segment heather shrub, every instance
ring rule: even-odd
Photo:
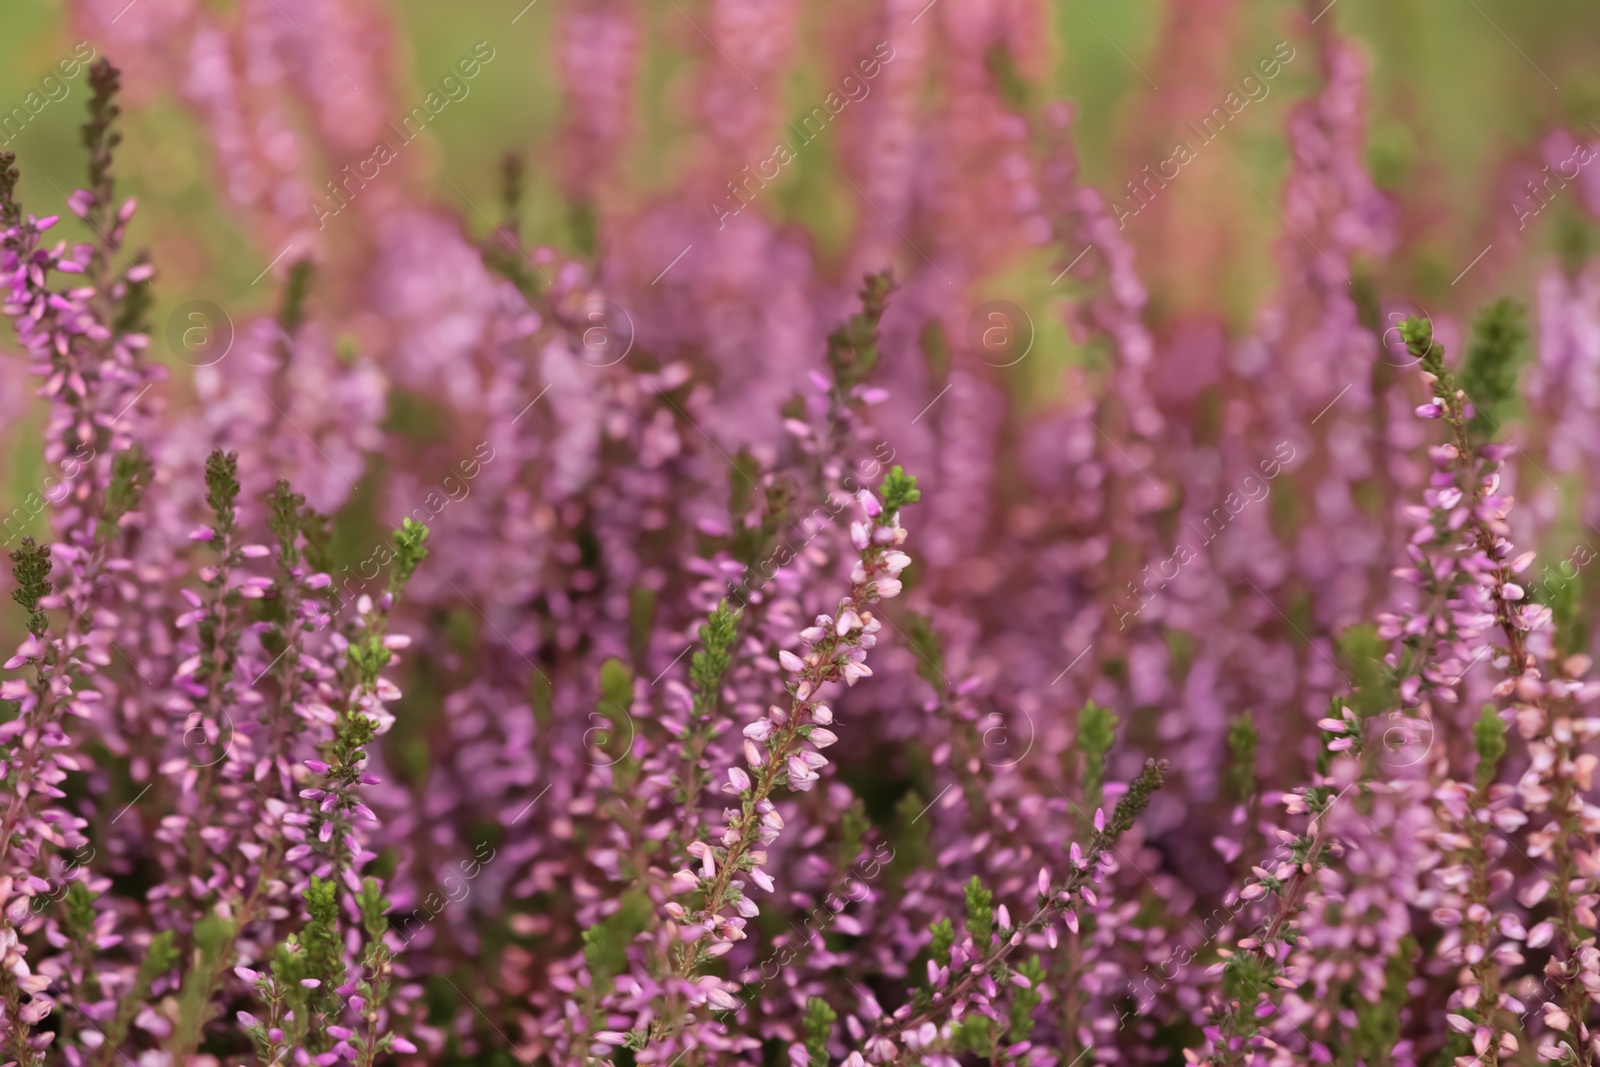
[[[48,206],[22,194],[28,154],[0,153],[6,411],[42,413],[39,471],[4,519],[16,648],[0,678],[0,1060],[20,1065],[524,1064],[1073,1067],[1085,1063],[1480,1065],[1595,1062],[1600,862],[1591,582],[1600,291],[1578,241],[1534,281],[1534,308],[1488,293],[1466,326],[1390,293],[1402,212],[1366,169],[1365,52],[1314,17],[1262,59],[1241,89],[1258,106],[1286,67],[1316,81],[1287,111],[1283,233],[1272,290],[1246,329],[1186,329],[1155,307],[1143,277],[1185,265],[1142,258],[1128,227],[1165,210],[1165,177],[1106,195],[1080,173],[1071,106],[1041,99],[1026,64],[1030,5],[926,8],[890,4],[840,52],[842,76],[797,144],[765,144],[797,6],[718,3],[697,87],[707,170],[626,211],[607,200],[630,128],[642,20],[627,3],[561,10],[560,79],[572,108],[553,158],[508,155],[497,177],[500,219],[426,206],[414,138],[461,107],[498,50],[477,46],[386,128],[386,18],[355,0],[284,4],[318,39],[263,30],[256,7],[79,3],[71,14],[108,54],[82,66],[82,136],[86,177]],[[142,150],[121,107],[157,87],[171,89],[213,139],[215,180],[262,256],[253,314],[163,287],[159,247],[117,175]],[[777,221],[780,172],[818,137],[832,138],[867,211],[832,257]],[[988,285],[1020,256],[1051,257],[1053,332]],[[537,241],[540,178],[563,188],[568,240]],[[1557,130],[1540,148],[1560,173],[1593,149]],[[937,71],[954,90],[926,115],[920,85]]]

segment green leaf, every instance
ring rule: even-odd
[[[829,1060],[827,1045],[831,1037],[833,1025],[837,1018],[836,1014],[825,1001],[818,997],[810,997],[807,1001],[807,1009],[804,1021],[805,1044],[810,1056],[810,1067],[828,1067]]]
[[[1410,355],[1419,361],[1424,370],[1443,380],[1446,374],[1443,365],[1443,349],[1434,339],[1431,321],[1423,318],[1409,317],[1399,325],[1399,333]]]
[[[1415,973],[1412,961],[1418,947],[1414,939],[1408,935],[1403,937],[1395,955],[1387,961],[1384,988],[1376,1004],[1361,1000],[1356,1008],[1357,1024],[1352,1037],[1352,1045],[1357,1058],[1369,1067],[1386,1067],[1393,1062],[1393,1052],[1401,1036],[1401,1012],[1406,1003],[1409,984]]]
[[[930,956],[936,964],[942,967],[950,965],[951,952],[956,936],[954,925],[949,918],[945,917],[938,920],[930,926],[931,940],[929,948]]]
[[[979,952],[987,952],[994,925],[992,902],[992,892],[983,886],[979,878],[975,874],[964,887],[969,931]]]
[[[231,950],[236,932],[235,923],[214,914],[208,914],[194,924],[192,935],[196,950],[178,996],[178,1018],[173,1041],[179,1050],[188,1050],[198,1046],[203,1028],[217,1010],[213,1002],[216,980]]]
[[[959,1053],[971,1053],[981,1057],[987,1056],[991,1050],[994,1020],[985,1015],[974,1012],[964,1017],[952,1030],[952,1049]]]
[[[887,298],[893,287],[892,273],[886,269],[883,273],[866,275],[860,295],[863,309],[829,335],[827,357],[838,389],[847,393],[866,379],[879,361],[878,329],[887,306]]]
[[[738,613],[729,608],[727,600],[722,600],[711,612],[706,623],[700,626],[699,635],[703,647],[691,658],[690,679],[695,691],[695,711],[701,715],[715,713],[722,679],[730,663],[729,650],[736,638]]]
[[[909,613],[906,618],[906,636],[911,649],[916,656],[916,669],[919,677],[939,693],[943,693],[946,687],[942,641],[929,616],[919,613]]]
[[[1043,1000],[1043,986],[1047,973],[1036,955],[1016,967],[1016,972],[1030,981],[1030,988],[1025,988],[1013,984],[1010,1012],[1009,1042],[1013,1044],[1029,1040],[1034,1026],[1033,1012]]]
[[[376,879],[369,877],[363,880],[363,889],[357,900],[362,917],[363,927],[369,938],[374,941],[382,937],[389,925],[387,916],[392,902],[383,896],[380,884]]]
[[[269,499],[268,529],[279,538],[281,558],[291,566],[298,561],[298,540],[302,525],[301,510],[305,503],[304,495],[293,492],[288,480],[278,480]]]
[[[1229,726],[1228,745],[1233,757],[1233,765],[1230,769],[1228,779],[1230,789],[1234,797],[1241,803],[1247,803],[1254,798],[1257,788],[1255,761],[1259,736],[1249,712],[1245,712],[1236,717]]]
[[[1119,722],[1117,715],[1109,709],[1090,701],[1078,712],[1078,728],[1073,744],[1082,757],[1083,801],[1090,807],[1098,807],[1101,801],[1106,758],[1115,741],[1115,732]]]
[[[1384,661],[1390,645],[1379,636],[1373,624],[1359,624],[1348,628],[1339,634],[1336,643],[1337,654],[1349,675],[1354,688],[1349,703],[1364,720],[1396,707],[1398,698],[1393,669]]]
[[[628,967],[627,949],[637,936],[649,928],[654,910],[649,898],[641,889],[625,892],[620,899],[617,911],[584,931],[582,937],[584,945],[583,952],[595,990],[609,992],[613,979]]]
[[[1479,759],[1476,775],[1477,786],[1481,795],[1496,778],[1499,762],[1507,750],[1505,738],[1506,726],[1492,704],[1484,704],[1478,720],[1474,725],[1474,740]]]
[[[225,537],[233,531],[236,517],[235,504],[240,491],[237,475],[238,454],[217,449],[208,456],[205,467],[206,498],[215,518],[215,529],[219,536]]]
[[[82,882],[75,882],[70,885],[63,899],[63,905],[65,913],[65,924],[75,938],[85,938],[92,934],[96,915],[94,905],[100,894],[91,890]]]
[[[111,480],[106,492],[102,517],[102,530],[96,532],[100,537],[109,538],[116,530],[122,518],[139,507],[144,491],[149,485],[153,472],[153,466],[142,446],[136,442],[113,458]]]
[[[397,596],[410,580],[418,565],[430,553],[424,546],[430,534],[429,527],[408,517],[402,522],[402,527],[394,532],[393,537],[396,549],[395,558],[395,570],[392,575],[390,589]]]
[[[884,516],[892,516],[904,506],[918,502],[921,498],[916,477],[906,474],[900,465],[895,465],[885,477],[880,488]]]
[[[730,514],[736,520],[742,518],[749,510],[754,490],[760,476],[760,462],[746,447],[742,446],[731,459],[728,475],[730,495]]]
[[[658,601],[657,592],[642,585],[636,585],[630,590],[629,605],[629,651],[635,663],[642,663],[648,654],[653,633]]]
[[[36,637],[44,637],[48,627],[48,619],[40,607],[40,601],[53,591],[49,577],[52,565],[50,551],[47,546],[39,546],[31,536],[23,538],[18,548],[10,553],[13,577],[17,587],[12,592],[12,598],[27,611],[28,630]]]
[[[1525,342],[1528,337],[1523,307],[1508,298],[1504,298],[1487,307],[1475,322],[1473,342],[1468,346],[1459,383],[1474,406],[1475,414],[1469,425],[1474,436],[1481,440],[1495,433],[1504,418],[1504,409],[1516,398],[1516,382]]]
[[[291,267],[285,285],[277,321],[285,333],[293,334],[305,320],[305,306],[313,274],[313,264],[309,258],[297,260]]]

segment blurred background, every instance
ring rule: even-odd
[[[1224,310],[1224,329],[1247,328],[1276,274],[1271,248],[1287,228],[1274,204],[1289,162],[1283,131],[1286,109],[1319,82],[1306,37],[1308,6],[1276,0],[1067,0],[1043,6],[1043,22],[1016,55],[990,55],[1010,91],[1034,106],[1062,98],[1076,107],[1074,137],[1086,180],[1114,198],[1155,162],[1285,39],[1299,51],[1267,88],[1128,228],[1151,299],[1153,326]],[[1377,184],[1400,204],[1402,244],[1385,265],[1385,285],[1425,302],[1438,314],[1467,310],[1486,293],[1527,291],[1532,260],[1583,237],[1581,199],[1567,196],[1526,231],[1515,230],[1520,168],[1539,168],[1539,141],[1557,127],[1588,137],[1600,113],[1600,70],[1593,61],[1600,9],[1579,0],[1337,0],[1308,8],[1359,44],[1371,60],[1366,164]],[[392,0],[367,6],[393,37],[367,40],[373,83],[358,86],[398,120],[482,41],[496,56],[403,154],[408,195],[458,211],[481,235],[498,216],[500,160],[509,151],[527,159],[526,236],[576,253],[593,249],[593,215],[634,209],[683,186],[704,155],[705,123],[696,99],[710,15],[704,0],[654,0],[627,8],[639,57],[627,100],[628,129],[600,186],[584,186],[581,199],[563,181],[563,130],[572,110],[562,86],[561,20],[590,6],[552,0],[476,0],[465,4]],[[140,0],[78,5],[77,18],[53,0],[9,0],[0,11],[0,107],[17,107],[84,40],[126,67],[127,141],[118,176],[142,206],[129,245],[152,241],[162,277],[156,318],[196,296],[245,312],[272,307],[275,295],[254,281],[274,253],[223,197],[207,127],[183,95],[186,71],[148,69],[166,47],[179,51],[177,23],[197,7],[222,22],[239,16],[235,3]],[[820,143],[764,190],[758,211],[803,233],[822,269],[836,269],[866,206],[846,182],[836,144]],[[764,46],[788,52],[776,95],[792,120],[809,112],[847,69],[853,40],[864,57],[876,41],[853,3],[812,2],[772,30],[793,36]],[[25,203],[40,205],[82,181],[77,139],[86,94],[81,76],[66,80],[70,94],[4,131],[5,149],[19,154]],[[972,283],[1043,311],[1054,272],[1047,257],[1017,254]],[[1071,359],[1071,342],[1060,336],[1042,348],[1050,359]],[[1491,240],[1497,248],[1455,287],[1451,282]],[[949,88],[932,69],[923,88],[930,105]],[[370,152],[323,160],[328,177]],[[315,122],[302,102],[289,101],[288,122]],[[13,424],[6,429],[26,449],[32,428]],[[939,23],[948,0],[939,0],[922,21]],[[137,51],[115,44],[137,25]],[[11,482],[30,480],[25,466],[12,466]],[[281,4],[285,34],[296,7]],[[597,68],[576,77],[605,79]]]

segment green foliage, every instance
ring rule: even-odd
[[[653,907],[647,895],[641,890],[630,890],[621,897],[618,910],[583,932],[583,952],[596,991],[609,991],[613,979],[627,968],[627,949],[637,936],[648,929],[653,915]]]
[[[13,564],[12,572],[16,587],[12,592],[12,598],[27,611],[29,631],[36,637],[44,637],[48,627],[48,621],[39,602],[53,591],[49,578],[52,564],[49,547],[38,545],[31,536],[23,538],[18,549],[9,553]]]
[[[893,287],[892,273],[886,270],[880,273],[866,275],[861,293],[862,309],[829,335],[827,357],[838,390],[845,394],[864,381],[879,361],[879,326],[887,305],[887,298]]]
[[[514,152],[506,152],[502,158],[501,171],[501,189],[502,225],[515,236],[520,228],[522,200],[524,195],[526,166],[520,156]]]
[[[161,931],[153,936],[141,962],[136,984],[147,988],[158,978],[172,970],[178,964],[179,954],[174,931]]]
[[[1555,645],[1562,656],[1569,656],[1586,650],[1588,646],[1589,626],[1583,603],[1581,578],[1575,573],[1570,579],[1562,575],[1557,581],[1548,581],[1534,588],[1536,593],[1544,593],[1542,598],[1551,611]]]
[[[21,208],[15,197],[15,191],[20,175],[15,166],[15,154],[10,152],[0,152],[0,229],[6,229],[19,224],[22,220]]]
[[[760,462],[747,447],[741,446],[731,459],[728,475],[730,495],[730,514],[736,519],[743,517],[749,510],[760,475]]]
[[[1446,392],[1453,380],[1443,366],[1443,348],[1434,341],[1431,320],[1411,317],[1399,324],[1399,332],[1409,354],[1418,361],[1424,370],[1438,378],[1446,385]]]
[[[920,500],[921,494],[915,476],[906,474],[900,465],[895,465],[885,477],[880,488],[884,516],[891,516],[898,512],[903,506],[916,503]]]
[[[89,889],[84,882],[73,882],[63,897],[64,925],[76,940],[86,938],[93,933],[95,915],[94,902],[101,895]]]
[[[979,952],[987,951],[994,928],[994,915],[992,905],[992,892],[983,886],[979,878],[975,874],[964,887],[964,893],[967,911],[968,929]]]
[[[727,600],[722,600],[711,612],[706,623],[700,626],[698,633],[703,647],[692,656],[690,668],[690,680],[695,692],[694,709],[697,715],[714,714],[717,709],[721,680],[730,663],[729,650],[737,637],[738,613],[729,608]]]
[[[355,668],[358,686],[365,689],[374,686],[382,669],[389,663],[393,653],[384,645],[382,633],[370,633],[365,638],[351,644],[347,650],[347,656],[351,665]]]
[[[133,1021],[148,999],[151,988],[155,981],[171,972],[178,964],[180,955],[173,930],[155,933],[144,952],[133,986],[120,998],[115,1016],[104,1028],[107,1044],[114,1049],[123,1042]]]
[[[1275,965],[1252,952],[1241,951],[1226,960],[1223,967],[1222,982],[1223,997],[1228,1002],[1238,1001],[1246,1006],[1246,1011],[1238,1021],[1241,1031],[1247,1036],[1256,1032],[1258,1024],[1253,1011],[1249,1010],[1256,1002],[1258,997],[1269,989],[1277,972]]]
[[[840,819],[840,845],[838,857],[838,868],[847,871],[853,864],[860,852],[865,836],[871,825],[871,821],[867,814],[865,802],[856,795],[845,808]]]
[[[1145,810],[1154,794],[1162,787],[1169,764],[1164,760],[1147,759],[1139,776],[1130,786],[1128,791],[1118,802],[1101,836],[1105,841],[1114,841],[1129,830],[1138,816]]]
[[[1170,674],[1175,683],[1180,684],[1186,677],[1194,661],[1196,649],[1194,635],[1184,630],[1173,627],[1166,627],[1163,635],[1168,647]]]
[[[570,237],[575,251],[585,257],[592,257],[597,253],[599,224],[597,211],[593,202],[579,195],[570,203],[568,214],[568,225]]]
[[[552,683],[541,673],[536,671],[529,677],[529,701],[533,712],[535,723],[541,731],[548,730],[553,722],[554,711],[553,706],[554,693]]]
[[[322,983],[313,993],[312,1002],[320,1007],[332,1006],[337,996],[335,990],[345,982],[344,956],[339,924],[338,886],[334,879],[324,880],[313,874],[309,884],[302,893],[309,918],[300,933],[306,977],[316,978]]]
[[[785,479],[772,479],[764,491],[764,504],[759,523],[753,526],[738,520],[743,517],[743,511],[733,512],[736,519],[728,547],[729,554],[748,568],[754,567],[772,554],[777,543],[777,535],[789,518],[794,495],[793,489]],[[754,490],[750,483],[744,483],[747,490]]]
[[[525,257],[520,246],[526,167],[520,156],[513,152],[506,152],[502,158],[500,170],[500,193],[502,221],[480,247],[481,256],[486,266],[510,280],[530,302],[539,295],[541,279],[537,271]],[[575,242],[586,256],[593,254],[594,236],[593,212],[581,200],[571,204],[571,211]]]
[[[827,1045],[831,1035],[833,1025],[837,1018],[836,1014],[825,1001],[818,997],[810,997],[807,1001],[804,1023],[805,1046],[810,1056],[810,1067],[828,1067],[829,1060]]]
[[[1356,1007],[1357,1025],[1351,1037],[1351,1047],[1357,1061],[1369,1067],[1384,1067],[1393,1062],[1393,1052],[1399,1040],[1401,1031],[1401,1011],[1408,995],[1408,985],[1414,975],[1412,960],[1418,948],[1414,939],[1408,935],[1403,937],[1396,953],[1387,961],[1384,988],[1377,1003],[1360,1002]]]
[[[908,642],[917,659],[916,669],[919,676],[937,692],[943,693],[946,687],[942,641],[929,616],[919,613],[909,613],[906,617],[905,634]]]
[[[111,477],[105,496],[101,524],[97,534],[103,543],[114,534],[122,518],[139,507],[144,490],[148,487],[153,473],[153,466],[142,446],[136,442],[113,458]]]
[[[375,878],[364,878],[361,894],[357,898],[363,928],[370,940],[375,941],[382,937],[389,925],[388,918],[391,902],[382,895],[382,888]]]
[[[1393,668],[1383,661],[1388,652],[1388,643],[1380,637],[1374,624],[1364,623],[1346,628],[1336,639],[1337,656],[1349,675],[1353,688],[1349,703],[1363,720],[1395,708],[1398,697]]]
[[[915,789],[908,789],[897,801],[895,807],[895,834],[892,842],[893,856],[889,869],[891,883],[899,884],[914,871],[924,868],[932,861],[933,853],[929,841],[931,821],[921,818],[928,804]]]
[[[1248,803],[1256,796],[1257,782],[1255,763],[1259,736],[1250,714],[1245,711],[1231,721],[1227,739],[1228,745],[1233,757],[1233,764],[1228,773],[1229,789],[1234,798],[1241,803]]]
[[[1013,985],[1010,1012],[1009,1042],[1013,1044],[1029,1040],[1034,1026],[1033,1013],[1043,1000],[1043,984],[1048,974],[1037,954],[1015,968],[1016,972],[1026,978],[1030,984],[1027,988]]]
[[[1073,745],[1082,757],[1082,774],[1083,800],[1090,807],[1099,806],[1102,794],[1106,757],[1115,742],[1115,732],[1119,722],[1117,715],[1111,710],[1090,701],[1078,712],[1078,727]]]
[[[1002,42],[995,42],[985,53],[985,67],[1001,99],[1007,107],[1015,111],[1023,111],[1028,104],[1030,88],[1010,48]]]
[[[942,323],[938,318],[932,318],[925,325],[920,336],[920,347],[928,366],[933,386],[941,389],[949,372],[951,357],[948,343]]]
[[[302,525],[302,512],[305,502],[304,495],[293,492],[288,481],[279,479],[269,499],[267,523],[269,530],[279,538],[280,555],[285,564],[292,566],[299,561],[298,539]]]
[[[236,453],[216,449],[208,456],[205,466],[206,500],[213,513],[215,520],[214,524],[217,534],[224,539],[234,531],[236,516],[235,503],[240,491],[237,475],[238,457]]]
[[[120,107],[114,102],[120,87],[120,71],[102,56],[90,64],[87,79],[91,92],[88,108],[91,117],[81,128],[81,142],[89,151],[89,188],[96,196],[88,217],[96,231],[104,232],[106,214],[112,203],[112,180],[111,167],[114,149],[121,143],[121,134],[112,128],[120,113]]]
[[[1492,704],[1484,704],[1474,728],[1475,747],[1479,757],[1476,775],[1478,789],[1481,795],[1495,779],[1499,762],[1507,750],[1505,738],[1507,728]]]
[[[330,775],[353,782],[358,774],[358,768],[364,757],[364,747],[374,739],[377,724],[370,718],[362,714],[356,713],[343,716],[336,727],[334,741],[331,747]]]
[[[611,729],[601,732],[596,739],[597,746],[610,760],[620,760],[628,754],[627,747],[632,739],[631,712],[634,694],[632,669],[620,659],[613,657],[603,662],[599,672],[599,685],[600,693],[596,708],[597,713],[609,723]]]
[[[212,1000],[217,977],[231,952],[236,932],[235,923],[215,914],[208,914],[195,923],[192,933],[195,948],[189,969],[184,978],[178,997],[178,1020],[175,1029],[176,1046],[180,1049],[192,1049],[198,1046],[202,1029],[215,1010]]]
[[[118,335],[133,333],[150,333],[148,314],[154,303],[151,287],[154,274],[140,281],[128,283],[122,296],[117,302],[113,319],[113,332]],[[139,266],[149,262],[147,254],[142,251],[136,254],[136,261]]]
[[[1523,307],[1508,298],[1503,298],[1484,310],[1474,324],[1474,337],[1467,350],[1459,382],[1476,410],[1469,426],[1474,436],[1480,440],[1495,432],[1503,419],[1503,409],[1515,399],[1517,377],[1525,342],[1528,337]]]
[[[929,947],[930,956],[936,964],[942,967],[949,966],[951,958],[951,951],[956,939],[955,927],[950,918],[946,917],[936,921],[930,926],[931,940]]]
[[[330,572],[333,568],[330,553],[332,538],[332,521],[330,517],[311,508],[307,507],[302,509],[300,517],[301,533],[305,539],[304,558],[312,571]]]
[[[955,1025],[952,1036],[952,1049],[958,1053],[969,1053],[982,1057],[988,1056],[992,1049],[994,1020],[984,1014],[970,1013]]]
[[[289,934],[285,941],[278,945],[270,965],[272,982],[286,1010],[281,1016],[287,1036],[287,1043],[296,1045],[304,1042],[314,1021],[313,997],[320,993],[320,989],[314,990],[300,983],[308,979],[320,980],[315,973],[315,969],[300,940],[299,935]]]
[[[313,274],[313,264],[309,258],[297,260],[289,270],[278,315],[278,322],[284,333],[293,334],[305,320],[305,307]]]
[[[390,590],[397,597],[410,580],[420,562],[428,556],[429,552],[425,545],[430,532],[427,526],[408,517],[403,522],[402,527],[393,533],[395,548],[395,569],[391,577]]]
[[[612,657],[602,663],[599,673],[600,705],[602,711],[608,718],[625,716],[631,708],[634,696],[632,670],[620,659]]]
[[[652,637],[658,601],[657,592],[642,585],[636,585],[629,592],[629,651],[635,663],[642,663],[648,654]]]

